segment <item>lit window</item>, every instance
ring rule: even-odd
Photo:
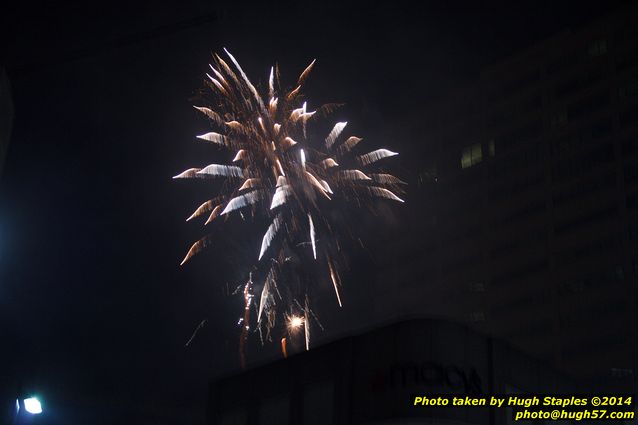
[[[490,157],[494,157],[495,155],[495,143],[494,139],[491,139],[488,143],[488,152]]]
[[[479,163],[482,161],[482,147],[480,143],[477,143],[463,149],[461,153],[461,168],[465,169],[466,168],[470,167]]]

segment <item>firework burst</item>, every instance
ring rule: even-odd
[[[290,337],[303,331],[307,350],[310,338],[310,318],[320,326],[309,305],[310,279],[286,273],[286,265],[293,255],[316,263],[325,270],[325,282],[333,288],[338,305],[342,305],[337,254],[338,242],[325,212],[334,206],[336,200],[357,201],[358,206],[377,198],[403,202],[398,196],[404,182],[390,174],[374,171],[377,162],[398,154],[385,148],[357,155],[360,137],[343,137],[347,122],[337,122],[325,138],[318,140],[309,135],[308,127],[319,117],[324,116],[335,108],[334,104],[325,105],[315,111],[309,111],[301,91],[316,61],[311,62],[290,90],[282,90],[278,66],[270,69],[267,86],[262,93],[253,85],[235,58],[225,50],[231,65],[216,54],[207,81],[214,100],[208,105],[194,107],[211,121],[215,131],[200,134],[197,138],[232,152],[234,156],[230,164],[205,164],[197,168],[190,168],[173,178],[221,179],[225,181],[218,196],[201,204],[186,221],[207,215],[206,225],[234,214],[267,220],[259,249],[255,250],[255,264],[247,282],[240,289],[244,299],[244,310],[238,322],[242,328],[240,346],[244,346],[251,324],[251,310],[262,341],[271,339],[272,329],[280,323]],[[183,260],[182,265],[210,244],[212,235],[207,235],[193,244]],[[282,340],[282,350],[285,354],[285,336]]]

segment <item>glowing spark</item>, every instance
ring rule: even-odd
[[[304,324],[304,318],[300,316],[292,315],[287,318],[287,327],[289,331],[290,335],[296,333]]]
[[[226,90],[218,80],[208,74],[206,74],[208,77],[218,89],[219,91],[225,95],[227,95],[228,94]]]
[[[338,152],[342,155],[352,150],[357,144],[363,140],[364,139],[360,138],[352,136],[348,138],[345,142],[338,147]]]
[[[247,178],[242,185],[238,190],[241,191],[247,189],[253,188],[257,186],[258,186],[260,179],[256,178]]]
[[[188,347],[194,339],[199,330],[204,327],[207,321],[207,319],[203,319],[196,328],[191,336],[187,342],[186,341],[185,347]]]
[[[269,102],[269,111],[272,117],[273,116],[276,114],[278,102],[278,98],[272,98]],[[277,135],[279,131],[280,128],[275,128],[275,134]],[[275,124],[275,126],[278,126],[278,124]]]
[[[262,117],[258,117],[258,122],[260,126],[260,127],[264,133],[265,134],[267,133],[266,130],[265,126],[264,126]]]
[[[386,149],[380,149],[373,151],[364,155],[357,157],[357,161],[363,165],[368,165],[379,160],[384,158],[393,156],[398,155],[398,153],[390,151]]]
[[[209,217],[205,223],[205,225],[206,225],[213,221],[219,215],[222,208],[222,205],[217,205],[213,210],[209,216]]]
[[[240,123],[236,121],[230,121],[225,123],[230,129],[236,132],[240,133],[244,133],[244,128],[241,123]]]
[[[314,59],[306,68],[302,73],[300,76],[298,80],[298,85],[300,86],[304,83],[311,71],[316,61],[316,59]]]
[[[282,205],[286,202],[286,199],[290,193],[289,185],[278,185],[274,194],[271,202],[270,209],[272,210]]]
[[[297,142],[292,139],[293,138],[287,137],[284,140],[285,143],[286,141],[286,147],[291,147],[297,144]]]
[[[281,213],[275,217],[275,218],[263,238],[260,253],[258,258],[260,261],[264,254],[270,245],[272,240],[275,236],[277,232],[278,232],[282,222],[281,217]]]
[[[233,211],[247,206],[255,203],[262,198],[262,192],[258,191],[254,191],[243,195],[238,196],[230,200],[230,201],[224,209],[220,215],[225,215]]]
[[[320,162],[320,165],[324,168],[338,167],[339,165],[335,160],[331,158],[328,158]]]
[[[340,170],[339,173],[341,177],[351,180],[370,180],[372,179],[359,170]]]
[[[297,95],[299,92],[301,88],[301,85],[300,85],[297,87],[287,95],[287,100],[290,101],[294,99]]]
[[[304,306],[304,316],[303,320],[304,322],[304,327],[305,341],[306,351],[308,351],[310,346],[310,324],[308,318],[308,314],[310,310],[308,304],[308,298],[306,295]]]
[[[264,105],[262,100],[255,88],[250,81],[239,64],[233,56],[229,53],[227,49],[224,48],[224,50],[240,73],[244,81],[250,90],[256,100],[260,106],[263,111]]]
[[[209,108],[204,107],[194,106],[194,108],[206,115],[208,118],[212,120],[215,124],[220,125],[224,122],[223,121],[219,115],[215,112]]]
[[[266,305],[268,299],[270,295],[270,280],[271,279],[267,278],[264,284],[264,286],[262,290],[258,312],[258,325],[262,324],[261,323],[262,314]]]
[[[299,317],[293,317],[290,321],[290,327],[293,329],[295,329],[303,325],[303,318]]]
[[[325,180],[321,180],[320,183],[325,191],[331,194],[333,194],[333,192],[328,184]]]
[[[210,164],[196,173],[199,174],[203,174],[215,176],[240,177],[244,177],[244,171],[239,167],[235,166],[231,166],[216,164]]]
[[[332,263],[329,259],[328,263],[330,275],[333,285],[338,302],[339,306],[342,307],[342,304],[338,288],[337,283],[335,272],[333,268]]]
[[[236,162],[245,159],[246,155],[246,151],[244,149],[240,149],[237,153],[232,162]]]
[[[285,176],[286,175],[284,171],[281,163],[279,159],[277,159],[276,162],[277,165],[281,176]]]
[[[308,351],[310,346],[310,335],[309,326],[304,326],[305,340],[305,344],[307,352]],[[307,315],[305,319],[306,321],[307,317]],[[307,321],[306,322],[307,324]]]
[[[271,67],[269,79],[269,97],[272,98],[274,97],[274,67]]]
[[[308,217],[310,229],[310,236],[312,245],[313,253],[313,257],[316,261],[317,257],[316,251],[315,236],[315,231],[314,224],[312,218],[310,214],[308,214]]]
[[[397,184],[406,185],[407,183],[390,174],[370,174],[370,176],[376,183],[387,184]]]
[[[297,121],[304,112],[305,114],[305,102],[304,105],[301,107],[293,110],[290,115],[290,120],[295,121]]]
[[[329,192],[310,172],[306,171],[305,170],[305,174],[312,185],[319,189],[320,193],[324,195],[327,199],[331,199],[327,194],[327,192]]]
[[[210,211],[213,207],[214,203],[211,199],[198,207],[196,211],[192,213],[192,215],[187,218],[186,221],[190,221],[190,220],[199,216],[206,212]]]
[[[188,178],[190,178],[197,177],[197,173],[202,169],[199,168],[190,168],[179,174],[175,176],[173,176],[173,179]]]
[[[403,203],[405,201],[404,200],[400,198],[390,191],[384,188],[376,187],[373,186],[368,188],[371,194],[375,196],[382,197],[393,200]]]
[[[209,65],[210,68],[216,76],[219,81],[226,87],[228,86],[228,84],[221,73],[210,64]]]
[[[183,260],[180,264],[180,266],[184,264],[194,255],[198,253],[205,248],[208,244],[208,237],[205,237],[194,243],[191,247]]]
[[[246,364],[245,353],[245,345],[247,337],[248,332],[250,328],[250,309],[254,295],[253,294],[253,290],[252,273],[250,273],[249,278],[244,287],[243,293],[244,301],[244,310],[243,319],[241,322],[241,332],[239,348],[240,360],[242,368],[245,368]]]
[[[333,145],[338,137],[341,133],[347,124],[347,122],[340,122],[334,125],[334,127],[328,136],[325,141],[326,145],[326,148],[330,149]]]

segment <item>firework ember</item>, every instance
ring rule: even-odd
[[[290,333],[294,333],[298,331],[304,324],[304,318],[299,316],[290,316],[287,321],[287,326]]]
[[[290,90],[282,90],[279,71],[276,66],[270,69],[267,86],[261,93],[249,79],[234,57],[226,50],[231,65],[216,54],[207,82],[213,96],[210,104],[194,107],[211,121],[214,130],[197,136],[200,140],[230,151],[233,157],[228,164],[202,164],[176,175],[174,179],[225,179],[218,196],[201,204],[186,221],[208,215],[205,225],[237,213],[245,217],[266,219],[260,246],[255,251],[255,263],[247,283],[243,286],[244,310],[240,319],[242,348],[251,326],[251,308],[256,312],[254,320],[262,341],[271,339],[272,329],[281,322],[290,337],[303,328],[307,350],[310,337],[310,318],[320,326],[309,305],[310,277],[293,276],[285,270],[292,257],[315,263],[326,272],[323,279],[313,275],[312,279],[333,287],[338,305],[342,306],[336,236],[325,212],[334,206],[335,202],[356,200],[356,206],[380,198],[403,202],[399,196],[405,183],[392,175],[374,170],[376,162],[398,154],[383,148],[366,153],[357,153],[362,139],[354,136],[343,137],[347,122],[337,122],[325,138],[317,140],[310,134],[310,125],[333,110],[337,105],[325,105],[315,111],[310,111],[307,102],[303,100],[302,89],[316,61],[310,63]],[[210,245],[213,235],[208,235],[193,244],[181,264]],[[281,344],[284,352],[286,341],[284,337]]]

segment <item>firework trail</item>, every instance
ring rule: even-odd
[[[306,350],[310,340],[310,317],[320,326],[310,307],[310,278],[285,273],[291,258],[305,258],[320,265],[325,271],[325,283],[333,287],[338,305],[342,305],[338,264],[335,252],[336,238],[325,211],[335,207],[336,200],[356,201],[358,205],[380,198],[403,202],[397,195],[405,183],[392,175],[374,171],[377,162],[398,154],[386,149],[379,149],[363,154],[357,154],[362,139],[354,136],[341,137],[348,123],[337,122],[324,140],[311,137],[308,128],[310,124],[335,109],[337,105],[327,104],[314,111],[309,110],[302,94],[304,84],[315,64],[314,59],[301,74],[292,89],[283,91],[277,66],[270,68],[267,87],[261,94],[247,76],[235,58],[225,49],[231,65],[216,54],[207,80],[213,99],[208,105],[194,107],[211,121],[214,130],[196,137],[231,152],[234,156],[228,164],[204,164],[175,175],[174,179],[224,179],[219,195],[201,204],[186,221],[207,215],[206,225],[235,214],[268,220],[259,248],[255,253],[256,262],[247,282],[243,287],[244,311],[238,323],[241,327],[240,356],[245,364],[243,350],[251,324],[250,310],[255,309],[255,322],[262,341],[271,339],[271,332],[280,320],[289,337],[303,329]],[[181,264],[210,245],[212,238],[210,233],[191,246]],[[285,354],[286,340],[282,338],[282,350]]]
[[[207,321],[207,319],[203,319],[195,329],[188,341],[186,342],[185,347],[188,347],[192,342],[195,338],[200,329],[202,329],[205,325]]]

